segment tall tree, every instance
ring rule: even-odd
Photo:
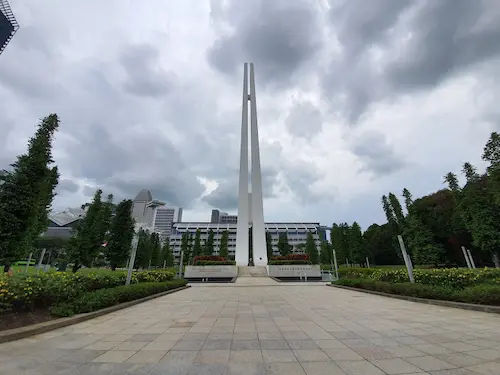
[[[204,250],[204,255],[213,255],[214,247],[214,233],[212,229],[210,229],[208,233],[208,237],[205,243]]]
[[[467,162],[463,164],[463,170],[462,170],[465,176],[468,183],[478,181],[476,180],[480,177],[479,176],[476,169],[471,163]]]
[[[182,234],[181,239],[181,250],[183,262],[182,261],[183,265],[187,265],[189,260],[189,234],[186,232]]]
[[[57,167],[52,166],[52,142],[53,136],[59,125],[59,120],[56,114],[51,114],[42,120],[34,136],[29,140],[27,153],[17,157],[17,161],[12,166],[12,170],[0,172],[0,262],[4,264],[4,271],[8,271],[11,262],[26,253],[40,233],[44,231],[48,224],[47,215],[54,196],[54,188],[57,184],[58,174]]]
[[[116,209],[116,213],[111,222],[110,229],[109,240],[105,251],[107,259],[113,271],[117,267],[126,263],[126,261],[130,254],[131,244],[134,234],[134,220],[132,217],[132,200],[123,200],[118,205]]]
[[[279,237],[277,246],[280,254],[281,256],[285,256],[291,253],[291,247],[289,244],[287,234],[286,232],[281,232],[280,234],[279,232]]]
[[[150,232],[140,228],[138,235],[138,242],[136,254],[135,265],[140,268],[144,269],[149,267],[152,252],[151,241],[151,237]]]
[[[265,237],[266,239],[266,245],[267,257],[269,261],[273,256],[273,250],[272,241],[272,237],[270,232],[266,231]]]
[[[362,235],[361,229],[358,223],[354,222],[352,226],[349,228],[348,237],[349,247],[353,263],[363,264],[365,262],[365,258],[367,254]]]
[[[159,234],[155,232],[153,232],[150,237],[151,249],[151,263],[150,261],[151,266],[156,267],[162,266],[161,265],[161,244]]]
[[[394,193],[390,192],[388,197],[389,201],[391,207],[395,217],[400,230],[404,227],[404,216],[401,204],[400,204],[399,200]]]
[[[166,267],[173,267],[174,265],[174,258],[172,250],[170,246],[169,239],[168,237],[164,242],[162,252],[165,262]]]
[[[386,216],[387,222],[391,224],[396,223],[396,218],[390,203],[389,200],[386,195],[383,195],[382,198],[382,204],[384,212]]]
[[[201,233],[200,229],[197,229],[195,235],[193,249],[193,258],[202,254],[201,237]]]
[[[226,229],[222,234],[220,242],[219,255],[220,256],[226,259],[228,259],[228,232]]]
[[[426,225],[422,223],[418,216],[415,212],[411,212],[408,217],[407,224],[405,228],[405,237],[407,240],[408,250],[412,256],[413,261],[417,264],[424,265],[437,265],[442,259],[444,252],[442,246],[434,241],[433,235]]]
[[[490,138],[484,148],[482,159],[490,163],[487,169],[488,177],[488,190],[491,191],[494,198],[495,205],[500,208],[500,134],[496,132],[492,132]]]
[[[450,172],[444,176],[444,182],[448,184],[450,190],[455,193],[459,191],[460,189],[457,177],[454,173]]]
[[[402,260],[397,242],[395,239],[396,234],[393,227],[387,223],[382,225],[374,224],[370,225],[363,234],[363,237],[365,241],[367,252],[370,258],[374,264],[385,265],[401,264]]]
[[[346,223],[341,223],[338,225],[334,223],[332,226],[331,235],[331,241],[334,249],[336,253],[337,259],[340,263],[346,263],[350,259],[352,263],[352,259],[349,247],[348,232],[349,234],[349,225]]]
[[[110,210],[108,205],[101,200],[102,192],[99,188],[95,194],[92,202],[88,207],[86,215],[78,224],[76,233],[70,244],[70,260],[74,263],[73,270],[75,272],[82,266],[90,267],[97,256],[102,250],[102,246],[105,239],[107,228],[105,223],[109,223]]]
[[[308,232],[306,239],[305,249],[306,253],[309,257],[309,261],[310,260],[312,264],[318,264],[319,260],[319,256],[317,248],[314,240],[312,232]]]
[[[332,260],[332,254],[331,250],[330,245],[327,241],[323,241],[321,242],[320,251],[320,263],[323,264],[330,264]]]
[[[405,206],[408,213],[410,210],[410,208],[413,203],[413,199],[411,194],[409,190],[406,188],[404,188],[402,194],[405,199]]]

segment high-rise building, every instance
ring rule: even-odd
[[[249,64],[250,70],[248,75],[248,63],[244,63],[244,70],[242,112],[241,142],[240,153],[239,187],[238,204],[238,216],[235,260],[238,265],[245,266],[249,264],[249,224],[252,229],[252,243],[253,264],[258,265],[267,265],[267,258],[263,210],[262,187],[257,116],[254,70],[253,62]],[[249,151],[248,132],[248,102],[250,102],[250,128],[251,186],[249,192],[249,183],[248,179],[249,165],[248,155]],[[248,91],[248,82],[251,87]]]
[[[154,230],[159,233],[162,239],[165,239],[171,236],[172,232],[172,228],[174,223],[182,221],[182,208],[164,207],[159,207],[155,208],[155,212],[153,226]]]
[[[237,222],[237,215],[230,215],[226,212],[219,211],[218,209],[213,209],[211,214],[211,218],[210,222],[213,223],[224,223],[222,224],[231,223],[236,224]]]

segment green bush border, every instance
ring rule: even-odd
[[[94,311],[125,302],[131,301],[180,287],[186,285],[188,281],[181,279],[177,279],[165,282],[150,282],[120,286],[112,288],[101,289],[91,292],[84,293],[72,301],[64,302],[55,305],[50,308],[51,314],[59,317],[70,316],[79,313],[85,313]]]
[[[496,306],[500,306],[500,285],[488,284],[479,284],[461,289],[457,289],[445,286],[428,285],[405,282],[406,283],[394,283],[364,279],[340,279],[331,283],[334,285],[339,285],[398,295],[420,298],[459,302]]]

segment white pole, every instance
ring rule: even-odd
[[[461,246],[464,257],[466,261],[467,266],[470,270],[472,268],[467,252],[464,246]]]
[[[333,249],[332,248],[334,261],[336,276],[337,281],[339,277],[338,274],[338,268],[337,264],[336,251]]]
[[[471,265],[474,270],[476,268],[475,263],[471,254],[470,250],[468,249],[467,248],[468,257],[469,255]]]
[[[409,279],[411,283],[414,283],[413,268],[411,261],[411,259],[407,253],[403,239],[401,235],[397,235],[398,239],[403,256],[408,273]]]
[[[32,256],[32,254],[34,253],[30,252],[27,263],[25,271],[27,273],[29,268]]]
[[[43,261],[44,255],[45,255],[46,249],[44,249],[46,248],[42,249],[42,252],[40,257],[39,260],[37,267],[38,271],[40,269]]]
[[[179,278],[182,278],[183,262],[183,255],[184,251],[182,249],[181,252],[180,256],[179,271]]]
[[[368,257],[366,257],[366,260],[367,268],[370,268],[370,265]]]
[[[125,285],[130,285],[132,273],[135,262],[136,255],[138,244],[139,239],[138,237],[134,232],[134,236],[132,242],[131,254],[129,260],[128,267],[128,271]]]

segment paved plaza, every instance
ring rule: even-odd
[[[449,375],[500,374],[500,315],[415,303],[328,287],[322,284],[307,285],[268,283],[258,280],[262,285],[252,287],[251,282],[226,285],[197,286],[75,325],[14,342],[0,344],[0,374],[152,374],[282,374],[286,375],[323,374],[333,375],[424,374]]]

